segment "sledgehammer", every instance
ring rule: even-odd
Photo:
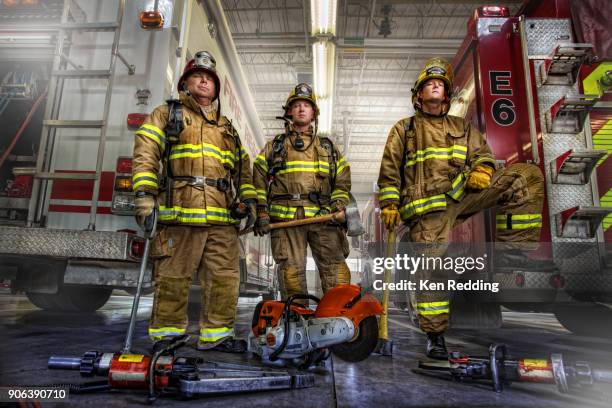
[[[382,303],[383,307],[383,312],[381,315],[379,323],[379,338],[374,353],[380,354],[384,356],[391,356],[393,349],[393,341],[389,340],[388,331],[388,314],[389,292],[389,284],[391,281],[391,272],[390,268],[385,268],[383,279],[384,286]],[[396,234],[395,230],[389,231],[385,256],[389,259],[395,257],[396,247]]]

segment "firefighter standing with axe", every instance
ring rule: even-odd
[[[338,224],[329,223],[305,225],[297,227],[270,230],[270,223],[315,217],[344,210],[348,202],[351,183],[349,164],[329,139],[317,136],[317,117],[320,112],[311,86],[302,83],[297,85],[290,94],[285,105],[286,131],[268,143],[254,161],[253,180],[257,193],[257,219],[254,230],[256,236],[271,233],[272,256],[279,265],[282,298],[295,294],[307,294],[306,267],[307,244],[309,244],[320,275],[324,293],[338,284],[350,284],[350,272],[345,260],[350,250],[344,229]]]

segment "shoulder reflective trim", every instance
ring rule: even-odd
[[[348,200],[349,199],[349,195],[346,191],[338,189],[334,189],[330,197],[331,200],[340,199],[344,199]]]
[[[149,327],[148,332],[150,338],[155,341],[161,340],[168,337],[174,337],[182,335],[185,333],[185,328],[169,327],[153,328]]]
[[[255,159],[255,164],[259,166],[261,168],[266,172],[269,170],[267,162],[265,158],[262,154],[259,154]]]
[[[497,214],[496,217],[496,224],[497,230],[517,230],[535,228],[542,228],[542,218],[541,214]]]
[[[227,327],[222,327],[220,328],[204,328],[200,329],[199,341],[204,342],[215,342],[225,337],[234,337],[234,329]]]
[[[166,207],[160,204],[159,212],[161,221],[177,221],[183,223],[206,223],[210,221],[216,221],[231,224],[238,224],[239,221],[231,217],[229,210],[217,207],[207,207],[206,209],[196,208],[186,208],[178,206]]]
[[[417,309],[419,314],[426,315],[435,315],[440,314],[449,313],[449,301],[441,301],[437,302],[429,302],[417,303]]]
[[[389,199],[398,199],[400,198],[399,189],[395,187],[391,186],[390,187],[386,187],[379,190],[379,200],[381,201]]]
[[[135,133],[142,136],[149,138],[153,140],[163,149],[167,141],[165,137],[165,132],[157,127],[153,125],[149,124],[143,124]]]
[[[458,201],[461,199],[464,193],[466,184],[466,178],[464,174],[460,173],[452,182],[451,186],[451,190],[447,193],[450,197]]]
[[[413,215],[425,213],[432,209],[437,208],[441,209],[446,207],[446,197],[444,194],[440,194],[425,198],[412,201],[403,206],[400,210],[401,218],[405,220],[413,216]]]
[[[150,186],[158,188],[158,179],[157,174],[150,172],[138,172],[133,174],[132,178],[133,184],[133,190],[135,190],[141,186]]]
[[[422,162],[431,159],[445,159],[449,160],[453,158],[466,159],[467,157],[467,146],[453,145],[452,146],[444,148],[431,147],[423,150],[417,150],[413,155],[409,155],[405,166],[410,167],[414,165],[418,162]]]

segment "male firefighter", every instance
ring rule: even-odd
[[[270,223],[313,217],[343,210],[348,203],[351,181],[349,164],[329,139],[317,136],[317,119],[319,112],[315,94],[309,85],[300,82],[291,92],[285,104],[286,131],[267,143],[254,162],[253,179],[258,198],[257,215],[254,232],[261,236],[270,232]],[[350,272],[345,260],[349,253],[348,241],[341,225],[324,223],[298,227],[274,229],[271,233],[272,254],[279,267],[279,277],[283,298],[296,294],[307,294],[306,266],[307,244],[309,244],[319,272],[324,293],[338,284],[350,284]]]
[[[256,193],[252,181],[249,157],[241,144],[239,136],[229,120],[220,114],[220,82],[212,55],[205,51],[200,51],[187,64],[178,84],[180,100],[157,107],[148,117],[136,133],[133,164],[133,182],[137,220],[140,224],[158,207],[160,226],[152,244],[151,256],[155,259],[155,294],[148,334],[153,341],[167,340],[185,333],[188,324],[187,317],[188,296],[192,275],[197,270],[201,283],[201,307],[198,349],[237,352],[246,352],[246,341],[234,339],[234,323],[239,287],[239,262],[238,229],[239,219],[247,217],[247,225],[255,222]]]
[[[441,256],[446,252],[449,234],[453,227],[481,210],[497,206],[497,240],[506,243],[507,250],[501,255],[501,263],[529,262],[523,250],[536,248],[540,234],[544,193],[543,175],[536,165],[518,163],[496,171],[495,160],[483,135],[467,121],[447,114],[453,85],[453,73],[449,63],[438,57],[428,61],[416,80],[412,93],[412,100],[415,110],[414,116],[398,121],[389,132],[383,156],[378,180],[381,217],[387,229],[391,232],[402,221],[407,224],[411,241],[423,244],[417,254],[432,257]],[[417,291],[417,308],[420,327],[428,335],[427,354],[430,358],[447,359],[447,352],[443,335],[449,324],[449,291]],[[418,278],[447,283],[448,272],[436,270],[420,270]]]

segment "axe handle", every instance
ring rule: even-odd
[[[383,278],[383,282],[386,284],[383,290],[383,296],[382,300],[383,312],[381,315],[379,325],[379,339],[388,340],[388,317],[389,291],[388,285],[391,281],[391,269],[385,267]],[[396,250],[396,233],[395,229],[393,231],[389,231],[387,240],[387,244],[385,256],[388,258],[394,258]]]
[[[323,223],[331,221],[336,221],[341,223],[345,222],[345,211],[340,211],[334,213],[316,217],[302,219],[283,222],[275,223],[270,223],[270,230],[283,228],[287,228],[306,225],[317,224]],[[243,235],[253,231],[253,228],[249,228],[240,232],[239,235]]]

